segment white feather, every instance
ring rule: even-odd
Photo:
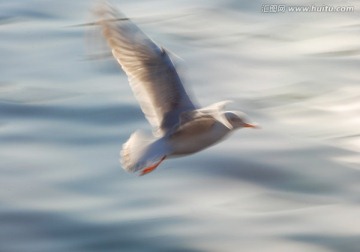
[[[137,172],[158,162],[165,156],[169,153],[170,149],[166,144],[163,139],[156,140],[152,137],[143,133],[140,131],[135,131],[130,137],[126,143],[124,144],[120,153],[121,158],[120,161],[124,169],[129,172]]]

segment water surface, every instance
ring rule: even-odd
[[[359,75],[359,4],[355,1],[328,1],[318,4],[355,6],[355,12],[348,13],[262,13],[262,5],[266,2],[230,1],[120,1],[114,3],[156,41],[182,58],[175,61],[183,79],[199,103],[207,105],[220,100],[233,99],[232,109],[241,109],[262,126],[261,130],[240,130],[222,143],[198,154],[164,162],[154,173],[141,177],[125,173],[118,162],[120,147],[134,130],[149,128],[128,86],[126,77],[111,58],[107,57],[101,45],[93,44],[94,32],[85,27],[77,25],[92,21],[90,9],[95,5],[92,1],[14,1],[0,2],[0,52],[2,57],[0,61],[0,251],[195,251],[357,251],[360,246],[359,197],[360,166]],[[313,4],[309,1],[293,1],[294,5]]]

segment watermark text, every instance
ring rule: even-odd
[[[263,4],[261,8],[261,12],[266,13],[283,13],[287,12],[294,13],[309,12],[307,13],[316,12],[354,12],[354,6],[343,6],[321,5],[313,5],[295,6],[280,4]]]

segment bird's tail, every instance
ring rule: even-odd
[[[125,144],[123,144],[120,154],[122,167],[128,172],[135,172],[142,171],[141,174],[145,174],[155,169],[166,156],[169,152],[164,143],[163,139],[156,139],[151,136],[147,135],[140,131],[137,131],[133,133]]]

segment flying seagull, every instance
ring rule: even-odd
[[[225,106],[229,101],[219,102],[207,107],[200,108],[192,102],[187,93],[169,56],[169,52],[155,43],[146,35],[128,18],[108,4],[104,4],[96,12],[99,17],[98,23],[106,40],[110,47],[113,55],[127,75],[132,90],[146,118],[154,129],[152,137],[139,131],[134,132],[122,147],[120,161],[124,169],[129,172],[138,172],[143,175],[153,171],[164,159],[195,153],[213,145],[221,140],[236,129],[247,127],[257,128],[256,124],[249,123],[245,118],[245,114],[239,111],[224,111]]]

